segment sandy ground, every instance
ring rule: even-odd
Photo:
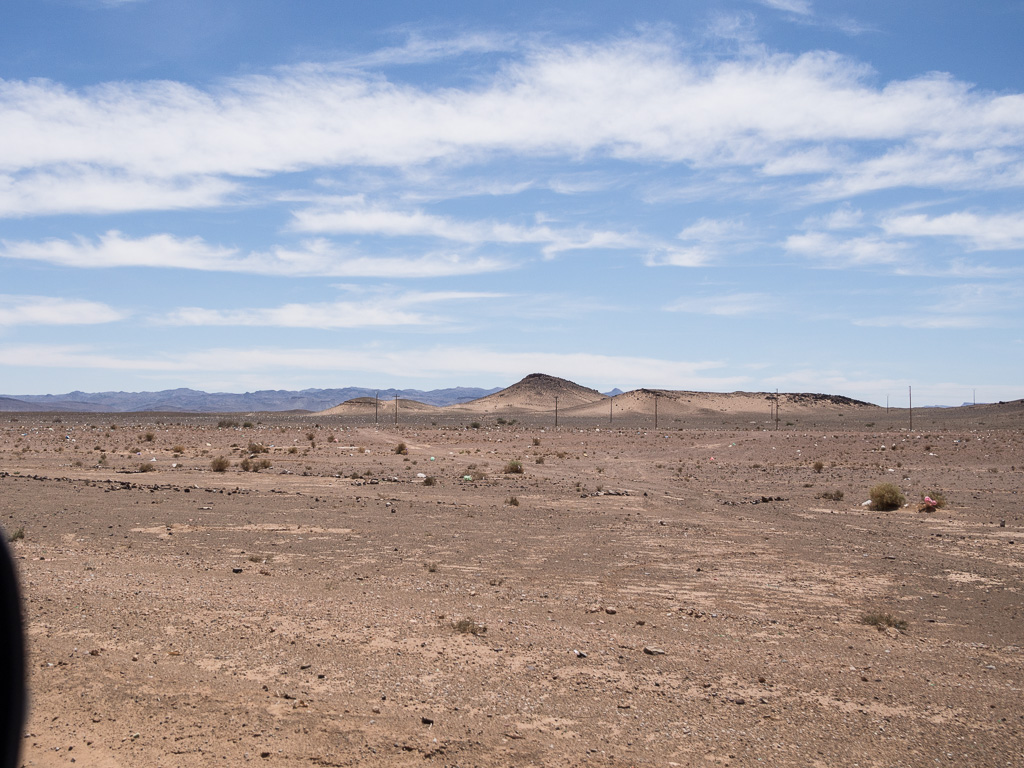
[[[809,410],[776,432],[763,414],[709,414],[702,424],[665,417],[656,431],[647,417],[551,426],[548,414],[497,427],[495,415],[421,415],[419,423],[392,424],[283,414],[241,416],[5,414],[0,422],[0,521],[12,543],[25,597],[32,707],[22,754],[26,766],[220,766],[250,763],[286,766],[750,766],[1018,766],[1024,763],[1024,607],[1022,603],[1024,434],[1018,407],[922,412],[912,433],[902,418]],[[873,484],[899,484],[911,506],[885,513],[862,506]],[[917,512],[919,495],[942,491],[949,505],[933,513]],[[867,613],[888,613],[907,628],[875,628],[862,620]],[[238,467],[245,458],[271,464],[254,473]],[[232,462],[225,473],[210,470],[218,455]],[[523,474],[504,472],[515,459]]]

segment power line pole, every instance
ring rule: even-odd
[[[654,397],[654,429],[657,430],[658,428],[658,404],[659,396],[657,392],[655,392]]]
[[[779,392],[777,387],[776,393],[775,404],[775,424],[776,432],[779,428]]]
[[[554,425],[556,429],[558,426],[558,396],[555,396],[555,423]]]
[[[379,391],[375,391],[375,424],[379,423],[378,422],[378,418],[379,396]]]
[[[397,392],[395,395],[395,401],[394,422],[397,427],[398,421],[398,404],[399,396]]]
[[[614,396],[609,396],[609,424],[612,425],[613,415],[613,404]]]
[[[911,432],[913,429],[913,417],[912,394],[912,386],[908,385],[909,414],[909,425]]]

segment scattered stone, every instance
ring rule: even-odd
[[[643,652],[648,655],[666,655],[666,651],[662,649],[650,646],[644,646]]]

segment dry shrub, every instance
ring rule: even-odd
[[[860,620],[863,624],[876,627],[881,631],[889,627],[902,631],[906,631],[909,626],[908,622],[897,618],[891,614],[879,612],[871,612],[863,615]]]
[[[408,448],[404,442],[400,442],[394,449],[394,453],[397,455],[403,455],[403,456],[408,454]]]
[[[470,619],[461,619],[453,624],[453,627],[457,632],[465,634],[472,634],[478,636],[486,633],[487,629],[486,625],[481,625]]]
[[[510,460],[505,466],[503,470],[505,474],[523,474],[524,471],[522,462],[518,460]]]
[[[218,456],[211,461],[211,468],[214,472],[218,472],[222,473],[227,471],[230,466],[230,462],[226,457]]]
[[[887,510],[893,510],[903,506],[906,502],[906,498],[897,486],[892,483],[882,483],[873,487],[870,491],[869,495],[872,509],[884,511]]]

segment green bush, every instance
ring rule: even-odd
[[[872,509],[877,510],[892,510],[903,506],[906,502],[906,498],[897,486],[892,483],[882,483],[873,487],[869,493]]]

